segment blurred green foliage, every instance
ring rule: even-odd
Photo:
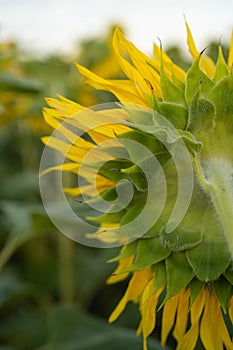
[[[86,105],[90,105],[116,100],[112,94],[101,91],[94,91],[88,86],[83,85],[84,80],[77,72],[73,62],[77,61],[96,73],[108,78],[120,78],[122,74],[114,58],[111,44],[112,26],[105,37],[88,39],[80,44],[76,53],[69,57],[53,56],[39,60],[23,55],[14,43],[0,43],[0,249],[0,350],[29,350],[33,349],[69,350],[142,349],[142,340],[136,337],[135,330],[139,321],[139,312],[133,304],[128,307],[128,316],[121,317],[116,325],[108,325],[106,320],[125,289],[127,282],[123,282],[118,285],[105,287],[105,281],[114,269],[114,265],[105,263],[116,254],[115,249],[98,249],[82,246],[66,238],[52,225],[45,212],[40,199],[38,180],[38,169],[43,146],[39,138],[51,131],[43,120],[41,111],[45,104],[45,97],[55,97],[57,93]],[[187,69],[188,63],[178,47],[170,47],[167,51],[174,61]],[[149,340],[149,350],[162,349],[157,340]],[[217,44],[211,44],[209,49],[214,57]]]

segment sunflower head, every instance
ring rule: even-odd
[[[111,245],[124,245],[119,254],[113,261],[120,263],[107,283],[115,283],[131,276],[127,290],[110,317],[109,322],[115,321],[129,302],[138,303],[141,319],[137,334],[143,334],[144,350],[148,349],[146,340],[156,326],[156,309],[163,309],[161,340],[164,345],[171,331],[177,342],[177,349],[194,349],[199,336],[206,349],[233,349],[230,331],[233,318],[233,295],[232,291],[233,275],[232,263],[233,249],[233,80],[232,72],[233,52],[233,35],[231,40],[228,61],[226,62],[220,45],[216,64],[204,52],[198,53],[189,28],[186,23],[189,50],[194,61],[187,72],[176,66],[161,48],[155,45],[153,59],[142,53],[116,29],[113,39],[113,46],[116,58],[127,78],[123,80],[106,80],[77,64],[80,72],[94,88],[111,91],[122,104],[102,106],[98,109],[87,109],[61,97],[59,101],[51,99],[47,101],[53,109],[45,109],[45,120],[66,138],[61,140],[57,135],[42,139],[47,145],[60,151],[70,161],[48,169],[79,173],[79,187],[64,189],[69,193],[76,196],[83,195],[85,205],[99,211],[99,215],[90,215],[86,218],[89,224],[94,222],[99,225],[89,237]]]

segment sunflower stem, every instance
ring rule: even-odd
[[[73,241],[69,239],[62,234],[60,234],[58,238],[59,265],[59,295],[61,300],[65,302],[73,302],[75,297],[74,276],[73,251],[74,245]]]

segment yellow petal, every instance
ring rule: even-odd
[[[48,109],[44,109],[44,117],[47,123],[53,127],[55,129],[68,140],[71,144],[76,145],[80,148],[89,149],[93,148],[94,147],[93,143],[90,142],[85,140],[78,135],[67,128],[64,123],[60,123],[55,117],[54,119],[53,113]]]
[[[120,238],[119,237],[115,232],[107,230],[109,229],[107,227],[104,231],[100,226],[100,228],[96,233],[86,234],[86,237],[89,238],[93,239],[94,238],[105,243],[114,243],[125,244],[128,242],[124,242],[124,240]],[[109,228],[113,228],[113,226],[117,227],[119,226],[118,224],[112,225],[114,224],[109,224]]]
[[[213,322],[210,318],[211,315],[209,314],[210,308],[210,296],[208,291],[207,290],[206,295],[205,307],[201,322],[200,330],[200,334],[202,342],[203,342],[204,346],[210,349],[214,349],[215,348],[214,339],[213,341],[212,336],[210,333],[211,323]]]
[[[89,130],[88,135],[89,133],[89,135],[96,144],[101,143],[109,139],[111,137],[109,136],[107,135],[97,131],[98,129],[94,130]],[[115,137],[115,135],[113,132],[111,136],[112,137]]]
[[[145,99],[145,95],[151,96],[152,94],[151,88],[146,82],[145,76],[144,75],[144,71],[139,71],[123,57],[122,52],[122,46],[118,36],[117,35],[117,29],[114,34],[113,41],[113,48],[116,55],[117,60],[123,71],[130,80],[134,82],[135,87],[139,95],[140,95],[143,101]],[[129,44],[125,39],[125,49],[127,50],[129,46]],[[143,103],[147,105],[146,101]],[[133,99],[131,102],[135,102]]]
[[[229,314],[232,325],[233,323],[233,296],[232,296],[229,303]]]
[[[184,82],[186,74],[184,70],[183,70],[178,66],[172,62],[172,61],[167,54],[163,51],[162,52],[162,58],[164,66],[165,72],[169,79],[172,80],[173,74],[177,77],[176,78],[182,82]],[[155,61],[159,66],[159,70],[160,72],[161,54],[161,48],[155,44],[154,43],[153,50]]]
[[[96,74],[104,78],[111,78],[116,76],[120,72],[120,68],[113,53],[113,51],[110,55],[101,61],[91,69]],[[111,49],[112,47],[108,48]]]
[[[233,29],[232,31],[230,45],[230,47],[228,59],[228,65],[229,69],[231,69],[233,62]]]
[[[96,183],[96,177],[98,182],[101,184],[103,183],[114,184],[112,181],[108,180],[100,175],[96,175],[96,171],[95,169],[88,166],[82,165],[82,169],[81,174],[88,182],[91,182]],[[75,174],[78,174],[78,172],[81,166],[81,164],[77,163],[65,163],[63,164],[54,166],[47,169],[42,172],[41,175],[44,175],[52,171],[58,171],[71,172]],[[98,180],[98,176],[102,178]],[[92,180],[94,179],[95,181]],[[95,178],[94,176],[95,174]]]
[[[177,309],[176,322],[175,327],[173,333],[175,339],[177,340],[178,344],[182,341],[184,335],[186,330],[188,318],[189,301],[190,293],[189,289],[185,289],[187,290],[184,290],[179,293],[180,295]]]
[[[106,283],[109,284],[114,284],[123,280],[128,277],[129,273],[120,273],[124,270],[132,265],[134,258],[134,256],[130,256],[132,257],[125,258],[120,260],[118,265],[116,269],[111,276],[107,279]]]
[[[200,318],[203,311],[203,310],[205,303],[205,299],[206,293],[204,288],[202,288],[199,294],[194,301],[192,306],[191,307],[191,323],[194,324],[199,321],[199,317]]]
[[[178,294],[174,296],[167,301],[164,306],[162,320],[162,325],[161,342],[163,346],[165,345],[167,338],[174,324],[175,318],[175,317],[177,310],[179,298],[179,294]]]
[[[64,163],[64,164],[51,167],[45,170],[40,174],[41,176],[51,172],[54,171],[58,171],[71,172],[75,174],[79,173],[78,172],[79,167],[80,169],[80,164],[74,163]]]
[[[140,336],[142,333],[142,322],[141,320],[137,329],[136,334],[138,336]]]
[[[61,119],[60,117],[60,113],[54,110],[48,108],[44,108],[43,111],[43,115],[46,122],[48,124],[53,128],[56,129],[58,126],[59,128],[60,123],[59,119]]]
[[[87,69],[78,64],[76,65],[79,71],[84,77],[88,78],[87,83],[97,89],[104,90],[108,91],[114,94],[121,102],[125,102],[132,103],[132,102],[145,105],[146,103],[144,99],[138,95],[136,88],[134,83],[127,80],[110,80],[104,79],[98,76]]]
[[[228,349],[233,349],[233,344],[231,340],[225,323],[220,308],[219,309],[219,315],[215,315],[217,316],[217,327],[220,337],[227,348]]]
[[[202,54],[200,61],[200,66],[207,75],[211,78],[214,76],[215,72],[215,66],[211,58],[208,56],[204,54]],[[187,21],[185,21],[187,32],[187,43],[194,62],[199,55],[199,53],[196,47],[192,34],[188,25]]]
[[[73,146],[63,141],[51,136],[46,136],[41,139],[43,143],[52,148],[58,151],[66,157],[78,163],[82,161],[83,157],[87,154],[87,150],[79,149],[75,146]]]
[[[64,188],[64,192],[74,197],[79,196],[82,194],[84,194],[88,196],[93,192],[93,185],[87,185],[80,187],[70,188],[68,187]]]
[[[199,325],[197,321],[196,323],[192,325],[192,326],[189,330],[184,336],[182,340],[178,345],[176,350],[194,350],[198,339],[199,333]]]
[[[198,339],[199,333],[199,321],[202,314],[205,303],[205,290],[204,287],[196,298],[191,307],[190,314],[191,312],[191,327],[185,334],[182,339],[179,343],[177,347],[177,350],[194,350]]]
[[[108,320],[110,324],[111,323],[115,321],[118,318],[125,308],[128,301],[127,296],[127,290],[125,294],[123,297],[120,301],[117,306],[114,310],[110,316]]]
[[[90,109],[86,109],[67,119],[68,118],[61,117],[61,114],[57,110],[45,108],[43,112],[45,120],[49,125],[56,129],[62,134],[72,143],[76,142],[79,146],[80,142],[85,143],[75,133],[65,127],[65,125],[71,125],[76,128],[85,131],[90,135],[94,142],[98,143],[105,141],[110,138],[115,138],[117,133],[118,134],[131,130],[130,128],[120,124],[115,121],[118,120],[125,120],[127,116],[122,109],[115,109],[115,111],[112,109],[100,112],[96,112]],[[65,124],[60,123],[65,120]]]
[[[160,78],[158,72],[153,68],[152,68],[155,63],[152,59],[148,57],[135,47],[131,42],[126,39],[120,31],[119,29],[116,29],[114,38],[119,45],[124,47],[126,50],[131,60],[135,67],[142,75],[144,79],[148,80],[153,87],[157,96],[161,98],[160,83]],[[151,65],[148,65],[147,62],[150,62]],[[125,60],[124,63],[125,65]],[[132,75],[131,78],[132,80]]]
[[[79,176],[83,177],[87,181],[92,185],[92,193],[87,194],[92,197],[97,196],[103,192],[104,191],[115,186],[115,183],[107,178],[106,178],[100,174],[93,168],[88,166],[82,165],[82,167],[80,167]]]
[[[211,78],[213,78],[215,74],[215,66],[211,58],[208,56],[204,54],[202,54],[200,61],[200,66],[206,74],[208,76]]]
[[[57,110],[65,116],[71,116],[85,108],[85,107],[73,101],[67,99],[59,95],[60,100],[59,100],[52,98],[47,98],[46,101],[48,104],[50,106]]]
[[[130,282],[129,287],[130,285],[129,292],[129,296],[131,300],[137,302],[139,297],[148,281],[151,273],[150,270],[150,268],[147,268],[147,269],[140,271],[135,272]]]
[[[102,135],[108,136],[110,138],[115,138],[115,135],[131,130],[126,126],[121,124],[117,121],[125,120],[126,116],[123,109],[107,109],[106,111],[96,112],[90,109],[86,109],[71,118],[67,119],[66,123],[71,125],[88,133],[92,138],[92,131],[98,132]]]
[[[121,42],[124,47],[124,48],[128,53],[130,57],[130,58],[134,63],[134,60],[140,64],[140,62],[147,63],[149,63],[150,66],[154,68],[154,70],[149,71],[148,68],[150,67],[146,67],[147,73],[153,75],[155,70],[156,73],[160,72],[159,71],[159,64],[150,57],[145,54],[136,47],[133,43],[126,39],[122,32],[117,27],[115,33],[115,38],[118,42],[118,46],[121,46]],[[157,79],[158,75],[155,75],[156,79]]]
[[[191,54],[194,61],[195,61],[199,54],[199,53],[196,47],[191,31],[186,20],[185,19],[185,23],[187,32],[187,43]]]
[[[80,175],[85,178],[85,179],[89,184],[78,186],[80,187],[68,187],[64,188],[64,192],[72,196],[79,196],[81,195],[91,197],[95,197],[104,191],[115,186],[114,182],[96,173],[96,172],[93,168],[82,165],[82,170]],[[78,174],[81,164],[69,163],[64,164],[56,166],[45,170],[41,175],[43,175],[50,172],[50,171],[59,170],[72,172]]]
[[[135,272],[132,277],[129,284],[127,289],[122,299],[113,312],[110,316],[109,321],[110,323],[115,321],[117,319],[124,309],[128,301],[130,301],[137,302],[147,283],[149,279],[150,275],[150,268],[147,268],[147,269],[140,271]]]
[[[96,129],[93,130],[109,137],[110,138],[114,138],[117,136],[115,135],[121,134],[123,133],[131,130],[130,128],[124,125],[119,124],[115,123],[110,123],[112,124],[108,124],[94,128]]]
[[[51,136],[49,137],[46,136],[41,139],[43,143],[56,150],[63,154],[65,158],[68,158],[73,161],[79,163],[84,162],[84,158],[87,162],[87,159],[89,163],[97,162],[105,160],[110,160],[113,158],[107,154],[100,149],[96,148],[94,149],[93,147],[94,145],[90,143],[86,144],[84,142],[85,148],[78,147],[74,145],[69,144],[61,140]],[[90,150],[94,150],[91,153]],[[88,158],[86,158],[87,155],[88,153]],[[83,145],[82,141],[81,142]]]
[[[144,289],[140,303],[140,309],[142,320],[142,330],[143,338],[144,350],[148,348],[147,347],[146,341],[149,335],[151,334],[155,327],[156,323],[156,309],[158,302],[159,297],[164,288],[163,286],[153,294],[154,284],[154,278],[151,278],[151,279],[147,284]]]
[[[145,287],[144,291],[143,291],[140,303],[140,309],[142,320],[142,328],[143,336],[148,338],[149,334],[153,331],[155,325],[156,313],[155,307],[154,303],[158,304],[155,302],[158,301],[157,294],[155,300],[151,295],[153,290],[154,282],[154,278],[150,278],[152,279],[149,281]]]
[[[200,334],[202,342],[206,349],[221,349],[223,348],[221,339],[220,338],[219,332],[217,324],[217,320],[219,316],[217,300],[212,293],[212,295],[211,296],[208,290],[206,290],[206,298],[205,307],[201,322],[200,330]]]

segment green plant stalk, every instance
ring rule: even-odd
[[[75,285],[74,256],[74,242],[70,239],[66,237],[63,233],[57,233],[57,246],[58,268],[58,273],[57,278],[59,299],[63,302],[67,302],[72,303],[75,298]],[[54,181],[59,184],[60,178],[56,172],[54,174]],[[56,163],[56,155],[54,155],[55,159]]]
[[[61,301],[66,302],[73,302],[75,297],[75,290],[74,279],[75,281],[74,272],[74,242],[70,239],[66,237],[62,234],[58,234],[58,257],[59,261],[58,268],[58,274],[59,296]]]

